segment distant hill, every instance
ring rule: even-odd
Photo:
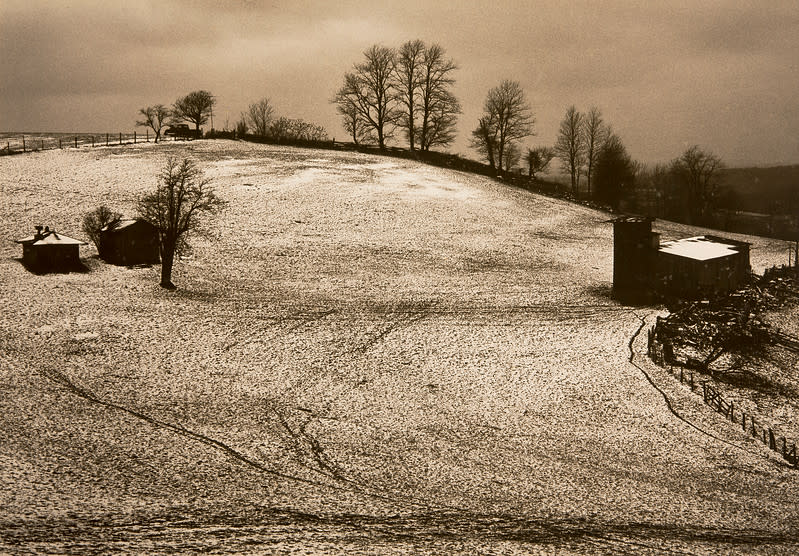
[[[792,193],[794,200],[794,210],[799,199],[799,165],[784,166],[739,168],[730,168],[723,171],[723,184],[734,192],[734,203],[738,205],[729,208],[761,213],[783,212],[776,204],[790,198]]]

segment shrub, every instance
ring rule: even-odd
[[[95,245],[99,254],[100,250],[100,232],[102,228],[108,225],[119,221],[122,215],[103,205],[84,215],[82,227],[83,231]]]

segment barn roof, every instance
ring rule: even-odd
[[[22,244],[30,244],[35,246],[46,245],[86,245],[86,242],[58,233],[54,230],[20,239],[15,242]]]
[[[135,218],[130,218],[126,219],[122,219],[104,226],[100,231],[116,231],[125,229],[133,226],[139,223],[143,223],[146,225],[151,226],[153,225],[143,219]]]
[[[677,240],[661,242],[659,249],[660,252],[690,259],[702,261],[725,257],[739,253],[739,246],[732,243],[728,243],[703,236],[698,236]]]

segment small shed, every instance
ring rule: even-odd
[[[80,267],[79,249],[81,245],[86,245],[86,242],[63,235],[48,227],[36,226],[36,234],[16,241],[23,246],[23,262],[28,268],[37,272],[62,271]]]
[[[99,249],[99,254],[102,259],[111,264],[121,265],[154,264],[160,263],[159,237],[157,228],[153,224],[141,219],[122,219],[103,227],[100,232]]]
[[[652,283],[656,265],[657,251],[660,235],[652,231],[653,218],[642,216],[621,216],[612,220],[614,227],[613,296],[618,299],[632,302],[645,301],[652,295]]]

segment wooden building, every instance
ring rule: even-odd
[[[30,269],[36,272],[65,271],[75,269],[80,267],[79,249],[81,245],[86,245],[86,242],[63,235],[48,227],[36,226],[36,234],[16,241],[23,246],[23,263]]]
[[[657,275],[658,281],[657,288],[665,294],[685,298],[711,297],[729,292],[741,287],[749,280],[751,273],[749,254],[749,244],[716,236],[706,235],[664,242],[659,246]]]
[[[100,230],[99,254],[102,259],[109,263],[119,265],[156,264],[160,262],[159,237],[157,228],[149,222],[139,219],[123,219],[106,226]]]
[[[631,302],[644,302],[650,300],[653,293],[652,286],[653,282],[652,278],[656,268],[657,249],[659,242],[659,234],[652,232],[652,224],[653,218],[640,216],[623,216],[613,220],[614,232],[613,296],[618,299]]]
[[[649,302],[655,294],[671,297],[691,298],[710,297],[732,291],[741,287],[750,279],[751,272],[748,243],[710,235],[700,236],[660,243],[660,235],[651,231],[653,219],[649,217],[623,216],[613,220],[614,226],[614,272],[613,297],[626,302]]]

